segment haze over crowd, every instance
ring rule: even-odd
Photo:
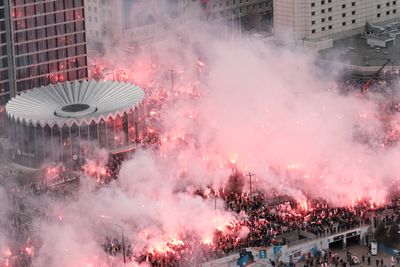
[[[222,200],[206,199],[194,194],[197,189],[213,188],[219,190],[227,187],[232,172],[254,173],[253,190],[288,195],[303,203],[309,197],[324,198],[334,206],[347,206],[362,198],[381,204],[399,182],[400,168],[398,162],[400,147],[396,142],[386,147],[382,141],[386,136],[388,123],[394,130],[398,128],[398,114],[392,114],[389,121],[381,118],[381,103],[398,100],[398,83],[392,93],[342,94],[337,81],[341,69],[321,70],[316,65],[316,56],[313,52],[287,44],[283,45],[261,39],[251,38],[244,33],[234,39],[224,35],[224,26],[217,23],[191,22],[187,25],[182,25],[166,39],[127,53],[120,47],[108,47],[105,54],[98,59],[110,66],[131,70],[135,75],[137,83],[150,95],[161,88],[169,92],[168,101],[161,103],[155,120],[148,118],[147,123],[158,131],[161,142],[156,146],[137,150],[131,158],[123,163],[118,179],[100,188],[92,178],[82,176],[79,191],[73,198],[59,199],[43,196],[32,201],[34,206],[45,207],[46,213],[34,220],[35,234],[41,238],[41,246],[35,257],[35,266],[85,266],[91,262],[97,262],[96,266],[108,266],[106,254],[98,243],[107,231],[117,236],[122,226],[134,252],[163,249],[166,241],[190,234],[197,236],[202,240],[212,239],[213,232],[231,223],[237,215],[227,210]],[[2,192],[2,209],[7,210],[12,206]],[[3,229],[0,245],[12,243]],[[248,177],[243,176],[243,191],[249,192]],[[174,85],[171,87],[170,69],[174,71]],[[248,234],[248,229],[243,229],[242,235]]]

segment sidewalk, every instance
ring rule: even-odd
[[[370,251],[369,247],[362,245],[353,245],[344,250],[340,249],[335,249],[331,252],[336,253],[347,262],[346,252],[347,254],[347,249],[351,252],[351,254],[355,256],[360,260],[360,265],[358,266],[368,266],[368,261],[367,263],[368,256],[367,256]],[[376,262],[376,259],[380,260],[379,261],[379,265],[378,267],[387,267],[391,266],[391,255],[386,254],[382,251],[378,250],[378,252],[377,256],[371,256],[371,262],[370,266],[373,267],[377,267]],[[395,261],[395,266],[399,266],[400,267],[400,264],[398,264],[396,258]],[[362,262],[362,255],[366,256],[365,257],[365,262]],[[381,266],[381,259],[383,259],[383,266]],[[334,266],[336,265],[332,265],[330,266]]]

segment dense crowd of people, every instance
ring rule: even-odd
[[[147,251],[139,255],[129,254],[129,260],[134,260],[138,262],[147,262],[155,266],[176,266],[177,262],[183,263],[204,262],[238,252],[244,248],[253,246],[262,247],[290,243],[290,240],[285,240],[285,233],[304,231],[313,234],[315,238],[329,235],[352,229],[364,225],[372,224],[371,216],[379,216],[384,211],[390,209],[395,212],[383,218],[389,223],[399,223],[400,213],[398,203],[389,204],[379,208],[371,208],[370,203],[366,201],[361,201],[357,204],[350,207],[330,207],[327,202],[320,199],[309,200],[308,208],[304,208],[299,203],[287,196],[268,198],[265,193],[259,192],[251,196],[246,193],[232,193],[225,194],[221,191],[219,195],[225,202],[226,208],[237,214],[237,222],[228,226],[224,231],[216,231],[212,241],[205,243],[195,237],[186,238],[181,244],[168,244],[168,252]],[[240,238],[239,236],[243,227],[249,229],[247,236]],[[319,261],[323,263],[323,258],[314,258],[316,266]],[[109,243],[108,249],[112,251],[113,245]],[[119,248],[118,253],[122,253],[121,246],[116,246]],[[335,264],[333,257],[329,263]],[[313,262],[309,262],[307,266],[313,266]],[[200,190],[199,195],[206,197]],[[115,251],[110,253],[114,255]]]
[[[235,253],[244,248],[253,246],[262,247],[287,244],[293,241],[285,234],[307,232],[315,238],[327,236],[358,227],[372,224],[371,217],[380,215],[383,210],[392,209],[394,212],[384,218],[387,223],[399,223],[400,213],[399,203],[394,201],[382,207],[376,207],[372,208],[369,202],[365,200],[349,207],[332,207],[324,200],[310,197],[303,204],[288,196],[269,195],[265,192],[244,193],[239,191],[222,192],[212,192],[224,201],[226,209],[235,214],[236,221],[229,225],[223,230],[216,230],[212,239],[205,242],[194,235],[186,235],[180,243],[166,243],[167,250],[160,252],[150,248],[142,253],[134,253],[129,242],[124,243],[117,238],[106,237],[100,245],[107,254],[114,257],[124,256],[126,261],[146,262],[154,266],[185,266],[195,262],[203,262]],[[62,174],[51,184],[44,182],[29,185],[24,189],[34,196],[45,194],[65,195],[64,189],[53,185],[68,183],[78,178]],[[106,180],[101,175],[97,177],[105,184],[117,177],[123,157],[115,156],[108,163]],[[329,262],[337,265],[343,265],[340,259],[330,254],[322,254],[315,258],[310,255],[305,258],[305,266],[312,266]],[[365,81],[354,79],[342,81],[339,85],[343,92],[361,92]],[[16,237],[18,233],[26,236],[29,231],[26,223],[21,222],[21,216],[16,216],[14,212],[9,216]],[[26,249],[15,251],[10,258],[17,262],[15,266],[30,266],[31,258]],[[369,84],[369,90],[376,92],[384,90],[391,85],[392,81],[386,80],[377,80]],[[18,212],[23,213],[25,208],[21,205],[24,195],[17,192],[13,198],[13,206],[17,208]],[[400,111],[399,103],[391,103],[388,112],[396,112]],[[150,134],[145,142],[151,144],[158,142],[157,136]],[[204,198],[210,197],[203,190],[199,190],[195,193]],[[0,182],[7,176],[12,174],[7,169],[4,175],[0,171]]]

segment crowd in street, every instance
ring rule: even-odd
[[[213,238],[207,243],[195,236],[187,235],[181,244],[168,244],[168,251],[160,253],[153,250],[147,250],[143,253],[135,254],[132,250],[131,245],[128,241],[123,245],[121,240],[117,238],[106,238],[102,245],[104,252],[111,256],[122,258],[124,252],[126,261],[147,262],[154,266],[176,266],[180,263],[204,262],[235,253],[244,248],[253,246],[262,247],[277,245],[290,244],[291,240],[287,240],[285,234],[296,232],[305,232],[311,234],[315,237],[326,236],[372,223],[371,217],[384,213],[387,223],[398,223],[400,216],[400,207],[398,202],[389,203],[384,206],[371,208],[371,202],[363,201],[348,207],[332,207],[325,200],[309,197],[303,204],[288,196],[278,196],[260,192],[246,193],[234,192],[224,193],[224,191],[216,192],[207,195],[204,191],[200,190],[196,194],[206,199],[216,195],[224,201],[226,209],[235,214],[236,221],[228,225],[227,229],[215,231]],[[29,233],[25,223],[21,222],[21,217],[10,213],[10,218],[16,231],[23,233]],[[22,199],[26,197],[21,191],[16,191],[13,197],[14,205],[20,214],[24,214],[25,208]],[[247,230],[243,236],[243,228]],[[387,213],[388,209],[394,212]]]
[[[149,253],[141,255],[138,259],[149,262],[157,266],[161,261],[166,266],[174,266],[177,260],[190,262],[196,260],[202,262],[225,256],[237,252],[241,249],[252,246],[261,247],[284,244],[291,241],[285,240],[284,233],[304,231],[313,234],[317,237],[330,235],[365,225],[371,224],[370,217],[373,212],[376,216],[384,211],[390,209],[396,212],[386,216],[387,222],[400,222],[399,208],[396,203],[382,207],[372,209],[369,202],[362,201],[350,207],[331,207],[327,202],[320,199],[309,200],[308,207],[304,208],[298,202],[288,197],[269,199],[265,194],[258,192],[252,196],[245,193],[230,193],[225,195],[221,193],[220,197],[224,199],[227,208],[237,214],[238,223],[226,231],[216,231],[211,244],[202,244],[200,240],[187,242],[175,248],[174,253],[159,254]],[[317,266],[325,262],[325,257],[313,258],[306,266]],[[242,227],[247,227],[249,231],[246,238],[237,238]],[[330,258],[330,264],[342,264],[351,262],[338,259]],[[192,254],[195,246],[196,253]]]
[[[325,201],[318,199],[309,200],[306,207],[301,207],[301,204],[290,198],[282,202],[268,200],[264,194],[260,193],[252,197],[248,194],[230,193],[227,197],[227,202],[228,208],[240,214],[244,212],[248,215],[242,220],[242,224],[253,230],[251,240],[258,245],[268,246],[278,242],[285,243],[285,239],[277,240],[276,237],[288,232],[297,231],[303,231],[315,234],[317,237],[336,233],[360,226],[365,224],[369,224],[369,220],[364,209],[365,207],[361,205],[349,208],[330,207]]]
[[[371,208],[371,203],[366,200],[361,201],[351,206],[343,207],[335,207],[321,199],[309,197],[302,203],[289,196],[271,196],[264,192],[255,192],[249,193],[230,191],[232,192],[212,192],[224,201],[226,209],[235,215],[236,221],[227,227],[225,231],[216,230],[212,239],[207,242],[191,235],[185,236],[183,242],[178,244],[168,244],[168,250],[161,253],[151,249],[135,255],[129,242],[125,243],[117,238],[105,238],[101,245],[105,253],[111,256],[120,257],[124,255],[127,261],[146,262],[153,266],[185,266],[195,262],[200,263],[235,253],[244,248],[253,246],[262,247],[287,244],[293,242],[284,235],[292,232],[312,234],[315,238],[334,234],[372,223],[371,214],[376,215],[389,208],[395,212],[385,216],[388,223],[399,223],[400,213],[400,207],[396,201],[381,207]],[[355,261],[350,252],[346,260],[328,252],[316,255],[306,255],[304,262],[305,267],[329,264],[343,267]],[[50,194],[65,195],[66,193],[62,187],[56,187],[44,182],[29,185],[24,189],[32,195]],[[344,92],[353,92],[361,90],[364,81],[353,79],[344,81],[340,85]],[[10,214],[9,218],[14,228],[15,234],[28,232],[27,225],[21,221],[21,217],[14,214]],[[116,156],[109,163],[108,168],[111,174],[107,178],[113,179],[118,175],[119,167],[124,158]],[[24,195],[17,192],[13,198],[13,206],[20,214],[24,213],[23,201]],[[390,85],[389,81],[377,80],[369,85],[369,90],[374,91],[384,90]],[[21,255],[14,260],[19,261],[17,265],[10,266],[30,266],[31,257],[22,249]],[[74,181],[77,177],[60,176],[60,184]],[[0,170],[0,182],[13,173],[8,170]],[[196,193],[204,198],[208,198],[204,191],[200,190]],[[398,103],[390,107],[396,112],[400,110]],[[248,229],[243,236],[243,229]],[[370,256],[367,260],[370,264]]]

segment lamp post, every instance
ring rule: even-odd
[[[173,95],[174,87],[174,69],[170,69],[171,75],[171,92]]]
[[[125,245],[124,234],[123,227],[121,225],[113,223],[113,225],[114,225],[120,228],[121,229],[122,245],[123,259],[125,265],[126,262],[125,249]]]
[[[251,230],[251,240],[253,244],[254,238],[254,222],[253,209],[252,205],[250,206],[251,208],[250,213],[251,227],[250,232]],[[251,177],[256,174],[250,172],[246,175],[249,176],[249,182],[250,200],[252,201],[252,181]],[[252,204],[254,203],[250,203]]]
[[[215,191],[214,193],[214,208],[215,212],[217,208],[217,195]]]

